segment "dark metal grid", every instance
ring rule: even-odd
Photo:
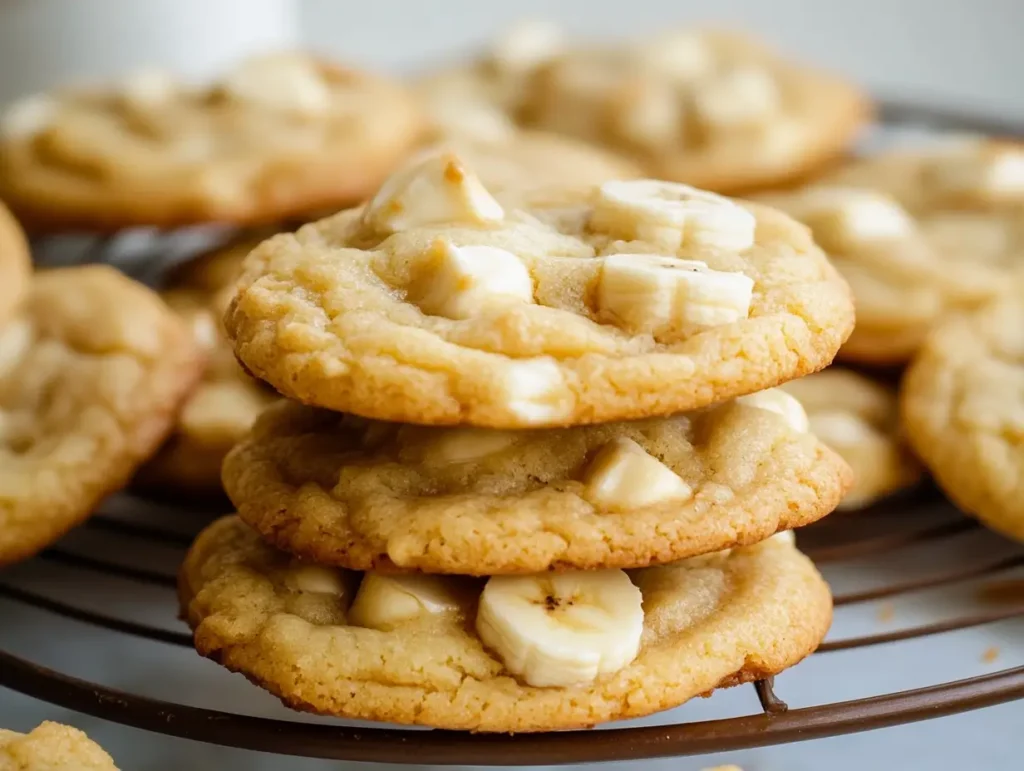
[[[830,736],[948,715],[1024,697],[1024,667],[902,692],[791,710],[775,696],[770,680],[755,684],[763,712],[735,718],[662,726],[562,732],[524,736],[475,735],[453,732],[321,725],[232,714],[147,698],[64,675],[0,650],[0,685],[56,705],[142,729],[215,744],[294,755],[354,761],[410,762],[434,764],[523,765],[638,759],[722,751]],[[971,520],[939,521],[926,517],[911,527],[891,527],[909,510],[937,511],[934,494],[898,501],[852,517],[839,515],[801,534],[801,546],[819,565],[899,553],[902,549],[941,542],[978,528]],[[47,613],[107,630],[173,646],[191,646],[190,635],[88,610],[0,580],[0,598],[29,605]],[[955,618],[896,631],[825,642],[815,655],[918,638],[1024,616],[1024,596],[1011,603],[1001,603]],[[839,607],[1006,573],[1024,565],[1024,554],[1016,554],[979,565],[955,565],[943,573],[837,595],[834,603]],[[963,114],[888,103],[882,112],[887,125],[1019,135],[1020,127]],[[175,576],[107,561],[56,546],[41,554],[38,560],[173,592]],[[193,535],[101,513],[85,525],[94,535],[132,539],[180,551],[190,543]],[[132,261],[110,259],[138,277],[150,278],[160,275],[159,250],[139,252]],[[85,251],[88,259],[103,259],[106,240]]]

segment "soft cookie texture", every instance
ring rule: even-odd
[[[26,734],[0,729],[0,771],[117,771],[113,759],[80,730],[52,722],[45,722]]]
[[[245,61],[224,74],[219,81],[198,88],[157,72],[139,72],[103,90],[73,91],[34,96],[13,105],[0,120],[0,196],[35,230],[113,230],[136,225],[169,227],[207,221],[247,224],[276,221],[313,211],[336,210],[364,199],[419,140],[423,120],[414,97],[397,83],[301,54],[273,54]]]
[[[286,402],[271,408],[260,418],[252,434],[229,455],[224,467],[224,485],[243,518],[273,544],[309,560],[359,569],[397,569],[481,575],[534,572],[555,568],[639,567],[755,542],[781,530],[805,525],[832,511],[851,482],[849,467],[810,434],[791,425],[781,414],[741,401],[686,416],[540,432],[403,426],[361,420]]]
[[[1024,336],[1024,285],[1018,285],[1012,294],[972,312],[950,318],[930,335],[904,377],[901,394],[903,419],[910,442],[942,488],[958,506],[1001,533],[1024,542]]]
[[[693,29],[672,31],[623,44],[582,44],[567,42],[550,26],[524,25],[512,29],[474,63],[429,77],[419,88],[447,123],[456,122],[479,133],[495,132],[508,123],[575,136],[635,161],[651,176],[686,182],[703,188],[732,193],[770,186],[805,176],[845,153],[873,111],[866,96],[846,80],[787,60],[758,41],[739,33]]]
[[[1005,291],[1024,270],[1024,146],[982,139],[966,139],[914,150],[886,153],[850,163],[810,189],[767,200],[812,225],[819,243],[828,252],[853,289],[857,308],[857,328],[840,353],[840,359],[889,366],[906,362],[922,343],[929,330],[953,311],[975,308]]]
[[[136,486],[151,491],[198,497],[210,497],[222,493],[220,474],[223,458],[233,445],[246,434],[261,411],[275,400],[275,394],[242,371],[223,332],[222,320],[244,257],[262,239],[255,235],[201,256],[174,271],[162,298],[184,321],[192,332],[195,343],[206,357],[202,380],[189,395],[178,415],[174,431],[155,456],[140,469],[135,479]]]
[[[237,355],[249,371],[289,397],[308,404],[379,419],[424,424],[465,424],[501,428],[560,426],[672,414],[769,387],[828,365],[854,325],[850,290],[803,227],[774,209],[730,201],[692,188],[653,181],[618,181],[590,187],[516,191],[496,200],[458,156],[442,153],[424,156],[392,177],[366,207],[346,212],[267,241],[251,253],[225,321]]]
[[[18,224],[0,201],[0,326],[14,313],[26,290],[31,272],[31,264],[28,244]]]
[[[35,274],[20,313],[0,329],[0,565],[30,557],[87,517],[104,496],[123,487],[138,466],[155,451],[173,425],[178,406],[199,376],[201,363],[187,329],[153,292],[104,266],[52,270]]]
[[[865,376],[847,369],[831,368],[785,384],[781,387],[800,401],[809,416],[809,430],[846,460],[853,470],[853,485],[837,508],[844,510],[861,509],[885,497],[914,486],[921,478],[921,466],[905,446],[899,419],[898,400],[895,390]]]
[[[533,687],[513,676],[473,630],[482,581],[435,577],[429,612],[418,612],[384,631],[354,624],[367,616],[367,608],[349,608],[358,574],[322,574],[311,582],[308,569],[268,546],[234,516],[215,522],[197,538],[181,570],[180,591],[184,614],[194,631],[196,650],[268,689],[293,708],[349,718],[487,732],[520,732],[578,728],[667,709],[708,691],[769,676],[797,663],[817,647],[831,623],[831,600],[827,586],[809,561],[787,540],[773,539],[725,554],[632,572],[631,580],[643,595],[643,627],[638,650],[631,663],[579,686]],[[440,591],[448,597],[444,604],[436,603]]]

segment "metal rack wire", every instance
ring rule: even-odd
[[[737,717],[688,723],[516,736],[362,727],[240,715],[155,698],[72,677],[4,649],[3,604],[35,608],[42,618],[57,618],[157,646],[191,647],[191,637],[178,619],[174,569],[160,570],[138,555],[154,547],[170,555],[169,564],[182,553],[206,519],[193,510],[182,510],[122,494],[110,500],[81,530],[88,537],[58,544],[41,554],[26,571],[0,572],[0,686],[73,710],[138,728],[215,744],[292,755],[342,760],[424,764],[527,765],[640,759],[740,749],[855,732],[961,712],[1024,697],[1024,662],[985,675],[944,681],[940,675],[932,686],[810,706],[786,705],[766,680],[755,685],[762,711]],[[919,592],[963,588],[973,599],[961,613],[899,629],[826,640],[814,657],[931,637],[1024,617],[1024,548],[1001,542],[981,558],[957,556],[955,545],[980,533],[977,523],[962,516],[930,488],[857,514],[837,514],[799,533],[799,545],[826,571],[846,571],[855,577],[835,595],[837,619],[866,603],[911,596]],[[129,608],[120,612],[94,610],[88,578],[113,582],[128,589],[145,587],[156,598],[160,624],[141,620]],[[1013,128],[902,106],[891,106],[886,114],[890,124],[1011,133]],[[910,552],[943,553],[926,572],[893,570],[890,580],[878,580],[878,571],[857,573],[859,564],[900,565]],[[138,276],[154,276],[160,250],[152,250],[125,265]],[[33,580],[33,575],[72,570],[82,581],[55,583]],[[102,544],[115,539],[131,546],[114,557]],[[93,248],[90,259],[105,257],[103,248]]]

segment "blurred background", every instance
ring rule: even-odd
[[[554,18],[574,35],[604,37],[638,36],[673,25],[708,23],[744,27],[767,38],[791,54],[847,74],[886,98],[899,98],[1024,120],[1023,51],[1024,1],[1011,0],[691,0],[687,2],[590,0],[360,0],[0,0],[0,103],[66,81],[104,79],[141,66],[167,66],[201,77],[250,52],[276,47],[306,46],[355,64],[404,73],[471,53],[513,22],[525,18]],[[1019,733],[1024,707],[1018,703],[929,722],[851,736],[720,756],[615,765],[616,770],[637,767],[654,771],[694,771],[721,763],[739,763],[748,771],[860,771],[864,769],[1020,769],[1022,746]],[[190,652],[134,641],[63,622],[50,624],[36,611],[0,605],[0,637],[5,648],[61,670],[125,689],[212,708],[289,718],[273,699]],[[973,629],[942,637],[941,644],[918,641],[867,657],[839,652],[827,661],[813,659],[780,678],[780,695],[801,706],[936,682],[979,674],[993,668],[979,655],[992,640]],[[219,771],[319,771],[360,765],[299,760],[206,746],[105,723],[0,690],[0,726],[25,729],[44,719],[64,720],[84,729],[112,753],[123,770],[168,771],[215,768]],[[752,689],[743,687],[685,707],[660,720],[697,720],[746,713],[757,708]],[[1019,625],[994,631],[1006,651],[1019,644]],[[877,609],[869,606],[851,624],[878,632]],[[118,600],[136,603],[139,619],[162,616],[142,596]],[[68,635],[77,635],[74,661],[66,660]],[[992,542],[980,540],[975,549],[986,550]]]

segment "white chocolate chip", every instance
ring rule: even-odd
[[[809,420],[809,428],[811,432],[828,445],[839,447],[848,447],[874,441],[877,436],[877,432],[871,425],[855,414],[845,411],[825,411],[812,414]]]
[[[436,461],[443,464],[457,464],[472,461],[498,453],[512,446],[517,440],[517,434],[505,431],[475,428],[457,428],[445,430],[430,444],[427,456],[427,461]]]
[[[555,421],[569,414],[572,406],[565,392],[564,376],[556,363],[548,358],[513,362],[507,366],[500,387],[506,406],[511,413],[524,423],[533,424]]]
[[[145,108],[163,104],[170,100],[178,91],[178,84],[171,74],[161,70],[149,69],[138,71],[129,75],[121,85],[121,96],[129,106]]]
[[[809,429],[809,419],[806,412],[800,402],[793,396],[778,388],[772,388],[737,398],[737,402],[752,407],[773,412],[783,417],[788,425],[794,430],[801,433],[806,433]]]
[[[226,92],[239,101],[267,109],[312,116],[324,114],[331,106],[331,92],[328,85],[321,76],[314,62],[306,57],[290,54],[274,54],[249,59],[226,77],[223,84]]]
[[[291,590],[296,591],[344,597],[347,591],[347,587],[342,573],[338,570],[318,565],[300,562],[295,559],[285,575],[285,583]]]
[[[521,22],[513,26],[496,41],[492,53],[492,59],[499,68],[506,71],[521,72],[533,69],[547,62],[559,53],[564,45],[564,39],[561,29],[555,24],[549,21],[533,20]]]
[[[809,226],[819,244],[828,251],[842,252],[875,242],[909,237],[915,233],[915,224],[912,218],[895,200],[884,194],[872,191],[838,187],[823,187],[809,189],[794,206],[794,214]]]
[[[641,445],[631,439],[620,437],[607,444],[597,455],[588,467],[585,474],[586,498],[596,505],[608,509],[628,510],[672,502],[682,502],[692,497],[692,488],[680,477],[663,463],[646,452]]]
[[[780,109],[781,99],[778,85],[766,69],[755,67],[743,67],[729,70],[710,79],[700,85],[694,95],[694,108],[701,121],[714,128],[730,129],[762,123]]]

